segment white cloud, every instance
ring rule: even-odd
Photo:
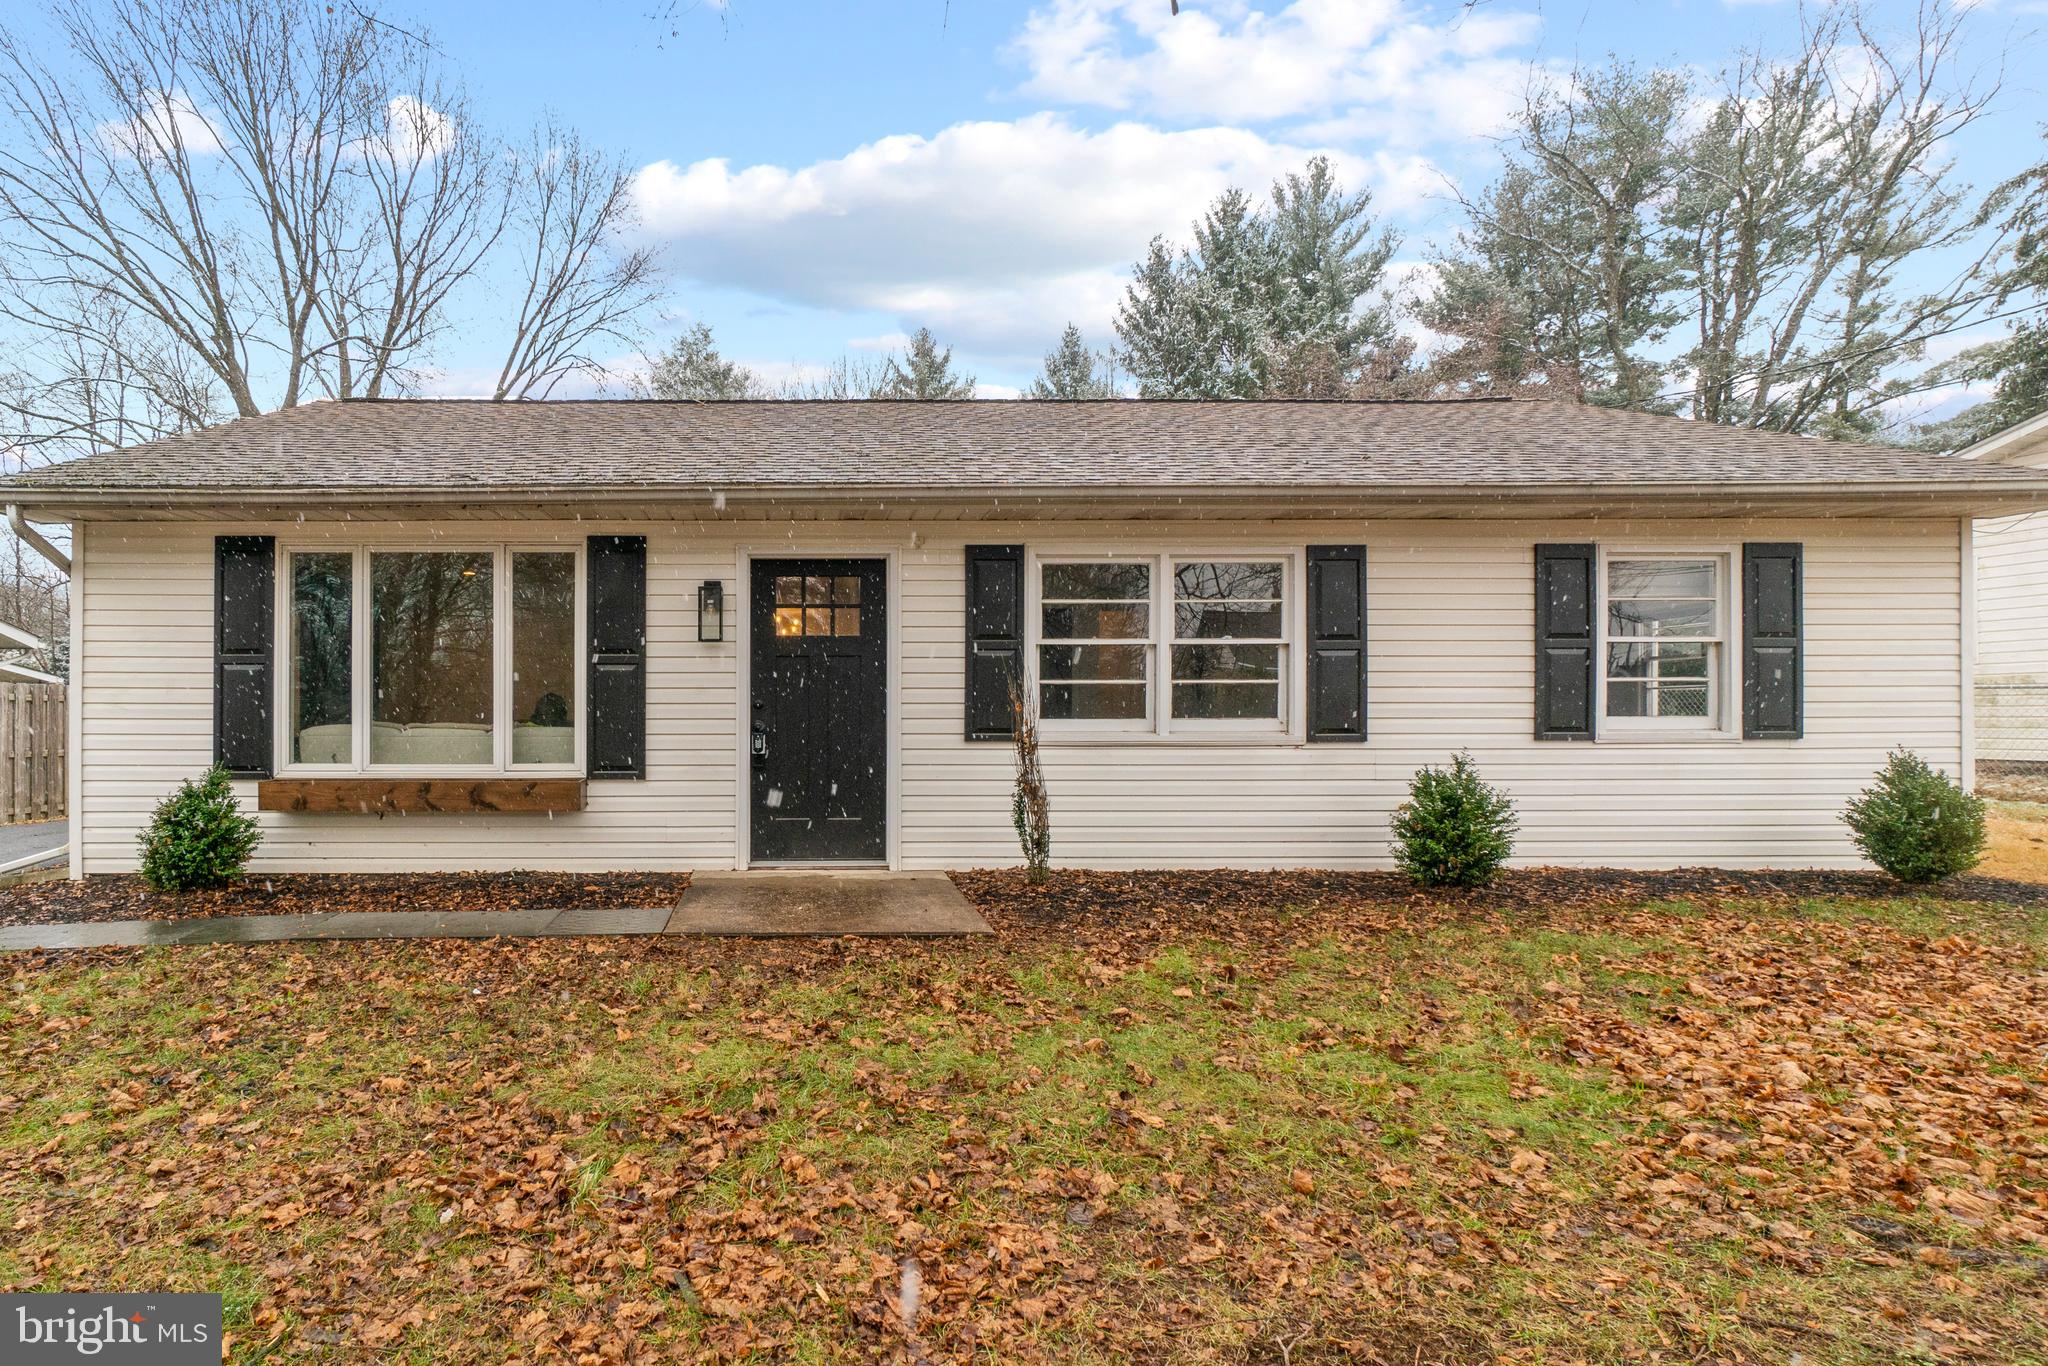
[[[144,106],[132,119],[98,124],[94,134],[101,146],[114,155],[140,159],[153,159],[181,145],[188,156],[209,156],[222,151],[222,144],[212,123],[183,91],[159,91],[146,93]]]
[[[356,159],[376,157],[404,166],[423,164],[450,150],[462,132],[457,121],[439,109],[410,95],[401,95],[391,99],[385,107],[382,126],[345,149]]]
[[[1177,16],[1157,0],[1054,0],[1031,12],[1011,51],[1026,70],[1024,92],[1063,103],[1147,112],[1176,122],[1211,119],[1250,123],[1310,120],[1320,127],[1412,145],[1497,132],[1517,108],[1528,76],[1528,63],[1509,54],[1535,40],[1541,23],[1536,14],[1455,7],[1448,16],[1428,16],[1402,0],[1297,0],[1278,9],[1261,9],[1225,0],[1203,8],[1188,0]]]
[[[645,232],[668,243],[677,274],[703,284],[738,288],[804,306],[883,313],[907,328],[929,324],[943,341],[979,355],[1037,356],[1070,318],[1101,344],[1132,264],[1154,233],[1184,239],[1191,221],[1219,191],[1234,184],[1261,194],[1279,173],[1299,168],[1313,150],[1232,127],[1168,131],[1132,122],[1090,132],[1048,113],[1013,121],[960,123],[933,136],[895,135],[805,167],[657,162],[639,172],[636,189]],[[1442,187],[1435,169],[1419,156],[1388,153],[1368,158],[1332,153],[1344,183],[1374,188],[1381,210],[1395,215]]]

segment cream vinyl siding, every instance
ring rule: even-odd
[[[1979,521],[1975,524],[1976,608],[1975,656],[1977,757],[1992,760],[2048,760],[2048,511]],[[2019,466],[2048,469],[2048,442],[2033,442],[2000,461]]]
[[[2037,513],[1977,522],[1974,535],[1977,573],[1977,666],[1979,679],[2011,674],[2048,675],[2048,513]]]
[[[551,818],[266,816],[258,869],[725,868],[740,861],[739,681],[742,546],[767,554],[893,553],[897,727],[891,847],[900,866],[922,869],[1016,863],[1007,745],[963,741],[964,545],[1024,543],[1028,555],[1259,552],[1345,542],[1368,546],[1369,743],[1307,745],[1285,737],[1090,737],[1046,745],[1056,862],[1097,866],[1386,866],[1385,825],[1413,770],[1465,748],[1522,808],[1521,861],[1654,867],[1851,865],[1857,862],[1836,814],[1894,745],[1906,744],[1953,773],[1962,763],[1962,541],[1957,521],[1838,520],[1798,522],[1194,522],[1177,524],[800,522],[784,525],[522,523],[522,543],[617,531],[649,536],[648,779],[590,782],[588,811]],[[1533,741],[1533,544],[1589,540],[1620,549],[1724,547],[1747,540],[1805,543],[1806,738],[1800,742],[1632,738],[1568,744]],[[151,805],[210,756],[212,539],[216,533],[276,532],[304,545],[307,526],[97,524],[85,527],[79,795],[86,871],[128,870]],[[696,641],[695,588],[713,576],[727,586],[727,641]],[[411,543],[475,534],[475,525],[408,524]],[[1299,652],[1289,685],[1289,716],[1300,714]],[[1287,606],[1299,640],[1299,591]]]
[[[1974,537],[1977,580],[1976,661],[1979,680],[2005,675],[2037,676],[2048,683],[2048,511],[1976,522]],[[2031,468],[2048,468],[2048,439],[2032,444],[1999,462]]]

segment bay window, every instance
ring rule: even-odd
[[[499,545],[427,549],[375,546],[346,549],[286,550],[285,590],[290,644],[282,679],[287,766],[330,771],[438,772],[574,771],[580,768],[580,553],[573,549],[527,549]]]
[[[1040,559],[1035,570],[1037,641],[1033,655],[1039,711],[1051,734],[1110,730],[1159,734],[1217,732],[1277,733],[1285,730],[1291,682],[1289,672],[1289,560],[1274,556],[1163,556]]]
[[[1726,728],[1727,662],[1726,558],[1721,555],[1616,553],[1604,561],[1604,718],[1619,730],[1721,730]]]

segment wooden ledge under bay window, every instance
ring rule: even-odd
[[[585,779],[571,778],[404,779],[372,778],[284,778],[259,781],[257,808],[262,811],[319,814],[496,813],[519,814],[547,814],[585,809]]]

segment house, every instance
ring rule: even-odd
[[[1978,629],[1976,635],[1976,730],[1981,760],[1997,769],[2048,772],[2048,517],[2029,513],[1983,520],[1975,528]],[[1960,453],[1961,457],[2019,469],[2048,470],[2048,412],[1975,444]]]
[[[725,868],[817,861],[927,868],[1013,863],[1011,682],[1023,675],[1040,711],[1058,862],[1100,866],[1385,866],[1387,821],[1414,770],[1465,749],[1521,806],[1523,862],[1648,867],[1846,865],[1856,860],[1836,813],[1898,744],[1953,773],[1969,773],[1972,520],[2048,510],[2048,471],[1800,439],[1566,404],[1488,401],[1373,403],[372,401],[316,404],[25,474],[0,487],[12,515],[70,524],[74,565],[73,837],[80,874],[131,870],[152,804],[218,758],[267,830],[257,867],[270,870]]]

